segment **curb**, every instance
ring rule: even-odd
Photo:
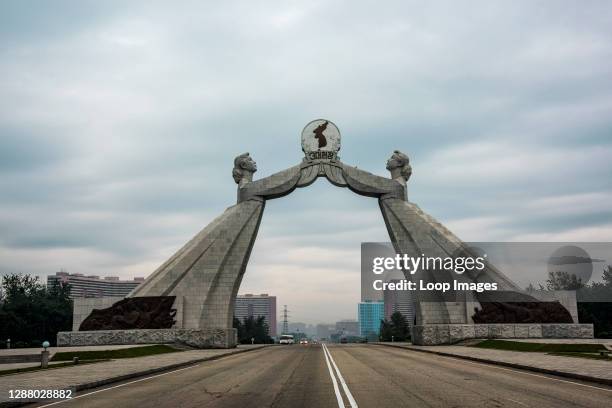
[[[476,357],[459,355],[445,352],[421,349],[405,346],[380,343],[370,343],[376,345],[402,349],[407,350],[433,354],[442,356],[478,362],[488,364],[513,368],[540,373],[552,375],[585,381],[612,386],[612,379],[608,379],[567,372],[525,365]]]
[[[227,353],[183,362],[136,372],[108,378],[92,382],[66,386],[64,389],[72,389],[74,392],[86,390],[135,378],[147,376],[153,374],[157,374],[176,369],[194,365],[198,363],[215,360],[239,354],[263,349],[274,345],[270,344],[255,348],[248,348]],[[8,401],[0,402],[0,408],[17,407],[48,401],[48,403],[58,402],[64,400],[35,400],[33,401]]]

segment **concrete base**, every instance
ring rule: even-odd
[[[502,338],[506,339],[521,338],[594,338],[593,324],[431,324],[411,327],[412,343],[416,345],[434,345],[453,344],[466,339],[489,339]]]
[[[237,342],[237,330],[233,328],[219,328],[217,329],[146,329],[124,330],[90,331],[59,332],[57,336],[57,346],[64,346],[118,345],[136,344],[169,344],[173,343],[186,345],[197,348],[232,348],[236,346]]]

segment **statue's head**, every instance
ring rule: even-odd
[[[237,184],[242,185],[252,181],[253,173],[257,171],[257,167],[256,163],[250,156],[248,152],[240,155],[235,158],[234,163],[234,167],[232,173],[233,178]]]
[[[409,163],[409,159],[407,155],[403,153],[396,149],[388,160],[386,165],[386,169],[390,171],[392,178],[401,182],[405,184],[410,177],[412,173],[412,169]]]

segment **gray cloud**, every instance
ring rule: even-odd
[[[246,150],[256,159],[262,177],[300,162],[299,132],[313,117],[330,117],[343,132],[342,160],[378,174],[386,174],[384,162],[394,148],[410,154],[415,173],[409,183],[410,198],[465,239],[480,241],[529,239],[612,240],[610,197],[612,102],[609,92],[612,81],[612,6],[607,2],[562,1],[460,4],[456,2],[389,2],[375,9],[368,3],[342,1],[297,3],[183,2],[179,8],[163,2],[62,2],[50,4],[2,3],[0,13],[0,272],[29,271],[44,275],[62,267],[74,272],[130,276],[147,274],[234,200],[236,188],[231,178],[232,158]],[[243,290],[274,293],[293,310],[294,319],[310,322],[354,316],[358,298],[359,242],[387,240],[376,202],[333,187],[322,180],[268,205]]]

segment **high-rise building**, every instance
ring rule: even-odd
[[[269,329],[269,335],[273,337],[277,335],[276,304],[276,297],[265,294],[258,295],[248,294],[236,296],[234,307],[234,316],[241,321],[251,316],[256,318],[262,316],[264,317]]]
[[[384,290],[384,319],[389,320],[392,314],[399,311],[406,319],[411,327],[414,323],[414,307],[411,292],[407,290]],[[391,279],[389,283],[399,283],[400,279]]]
[[[117,277],[110,276],[102,278],[96,275],[90,275],[86,276],[80,273],[70,274],[66,272],[57,272],[56,274],[47,276],[47,285],[50,286],[57,283],[61,285],[70,284],[70,298],[76,298],[85,297],[89,298],[112,297],[126,297],[130,292],[144,281],[144,278],[135,278],[132,280],[121,280]]]
[[[384,318],[384,302],[379,302],[367,301],[358,303],[358,312],[360,336],[371,338],[379,336],[381,320]]]
[[[343,335],[352,336],[358,336],[360,332],[359,327],[359,322],[355,320],[349,319],[344,319],[346,320],[341,320],[335,323],[335,331]]]

